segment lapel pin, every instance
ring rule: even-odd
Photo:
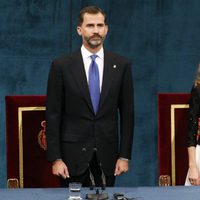
[[[114,70],[116,67],[116,65],[113,65]]]

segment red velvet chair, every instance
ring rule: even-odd
[[[164,175],[169,175],[171,178],[171,183],[174,187],[174,185],[184,185],[185,179],[187,173],[188,167],[188,158],[186,142],[188,126],[188,114],[189,102],[190,94],[180,94],[159,94],[158,97],[158,149],[159,171],[159,176]]]
[[[6,104],[6,125],[7,147],[7,173],[8,185],[15,185],[13,181],[17,180],[20,188],[33,188],[40,187],[38,188],[49,187],[59,187],[60,183],[58,178],[52,175],[51,168],[51,164],[46,161],[45,155],[45,151],[47,147],[45,135],[45,104],[46,96],[5,96]]]

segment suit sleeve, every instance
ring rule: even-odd
[[[61,158],[60,147],[60,137],[61,129],[60,131],[61,123],[61,114],[63,102],[64,95],[63,94],[63,83],[61,70],[59,66],[54,63],[53,62],[49,73],[49,75],[47,89],[47,93],[46,114],[46,118],[47,126],[46,130],[47,142],[47,160],[49,161],[53,161],[57,159]]]
[[[133,136],[134,116],[134,105],[133,100],[134,102],[133,93],[133,84],[131,68],[131,63],[127,62],[124,72],[121,86],[120,91],[119,105],[120,121],[120,150],[119,157],[130,159],[131,159],[132,146],[133,140]]]
[[[199,88],[195,87],[193,87],[191,91],[191,96],[189,106],[189,126],[187,141],[187,145],[188,147],[192,146],[196,146],[197,143],[196,138],[198,127],[198,122],[200,107],[200,101],[199,92]]]

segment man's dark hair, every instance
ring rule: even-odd
[[[107,23],[106,20],[106,15],[104,11],[98,7],[96,6],[90,6],[83,8],[80,12],[78,18],[78,26],[81,26],[83,22],[84,14],[88,13],[89,14],[96,14],[100,13],[104,16],[104,20],[105,24]]]

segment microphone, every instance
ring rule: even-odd
[[[90,168],[90,164],[88,163],[87,162],[89,172],[89,176],[91,183],[90,189],[93,190],[95,188],[95,184],[94,177],[92,173]],[[84,146],[82,149],[84,159],[85,157],[86,159],[86,155],[85,155],[87,150],[86,149]]]
[[[105,175],[101,167],[101,163],[99,163],[100,169],[101,169],[101,173],[102,187],[101,186],[102,191],[100,194],[99,189],[96,189],[96,190],[95,194],[86,194],[86,199],[91,200],[105,200],[109,198],[108,194],[107,193],[103,193],[103,189],[104,191],[106,187],[106,180]],[[94,177],[90,169],[90,166],[89,168],[90,177],[91,183],[91,189],[94,189],[95,188],[95,184]]]
[[[95,184],[94,177],[90,169],[90,167],[88,163],[89,175],[91,183],[91,185],[90,189],[93,190],[95,188]]]
[[[102,190],[105,190],[106,186],[106,180],[104,172],[103,172],[101,163],[99,163],[99,164],[101,171],[102,187]]]

